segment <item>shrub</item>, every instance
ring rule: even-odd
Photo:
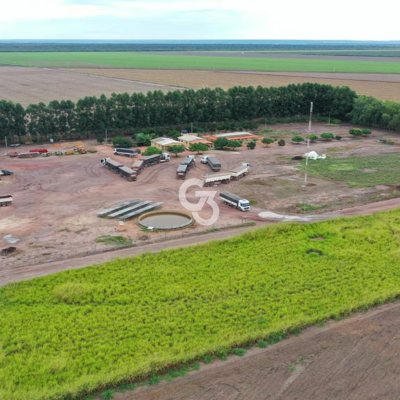
[[[145,133],[141,132],[134,135],[137,143],[138,145],[149,146],[151,145],[151,141],[155,136],[156,135],[149,133]]]
[[[263,138],[262,141],[263,144],[266,144],[266,147],[270,146],[268,145],[274,143],[274,140],[270,138],[266,137],[267,138]]]
[[[297,135],[292,138],[292,142],[299,143],[304,142],[304,138],[301,136]]]
[[[118,136],[112,140],[112,142],[114,147],[130,148],[133,147],[133,142],[129,139],[124,137]]]
[[[247,143],[247,148],[252,150],[256,147],[256,143],[255,141],[251,141]]]
[[[308,139],[312,142],[313,142],[317,140],[318,140],[318,136],[314,134],[311,134],[307,136]]]
[[[361,137],[363,135],[363,131],[362,130],[357,128],[354,128],[349,130],[349,134],[353,135],[355,137]]]
[[[101,399],[104,400],[110,400],[114,399],[115,395],[115,391],[113,390],[108,390],[104,391],[101,395]]]
[[[336,134],[335,139],[339,141],[340,140],[342,139],[342,136],[338,135],[337,136]]]
[[[105,140],[103,136],[98,136],[97,138],[97,142],[100,144],[102,144]]]
[[[157,154],[162,154],[162,150],[154,146],[151,146],[147,148],[143,153],[144,156],[149,156]]]
[[[238,356],[244,356],[246,352],[246,350],[242,348],[236,348],[233,350],[233,354],[237,355]]]
[[[190,151],[197,152],[197,154],[200,154],[200,152],[203,152],[208,150],[209,148],[206,144],[202,143],[194,143],[189,146]]]
[[[320,136],[321,139],[325,141],[329,141],[334,139],[335,137],[336,136],[332,133],[322,133]]]
[[[368,135],[372,134],[372,131],[369,129],[362,129],[362,134],[364,135]]]
[[[285,146],[286,143],[284,139],[280,139],[278,142],[278,145],[281,146]]]

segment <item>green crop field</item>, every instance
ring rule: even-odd
[[[141,378],[174,366],[282,332],[300,328],[331,317],[339,317],[400,296],[400,210],[370,216],[330,221],[305,225],[289,224],[268,227],[228,240],[127,259],[122,259],[79,270],[73,270],[10,285],[0,289],[0,399],[7,400],[71,399],[107,385]]]
[[[315,175],[339,181],[345,182],[351,186],[356,187],[369,187],[379,185],[387,185],[400,184],[400,153],[394,153],[392,154],[357,157],[335,158],[330,158],[323,160],[309,161],[309,173]],[[304,162],[302,167],[304,168]]]
[[[292,71],[315,72],[336,72],[373,73],[400,73],[400,63],[395,62],[365,61],[351,61],[315,59],[295,59],[275,58],[271,59],[255,58],[220,57],[204,57],[177,55],[161,55],[121,52],[23,52],[19,53],[0,53],[0,65],[11,65],[45,67],[100,67],[123,68],[151,68],[160,69],[164,68],[173,69],[179,68],[184,69],[250,70],[267,71]]]

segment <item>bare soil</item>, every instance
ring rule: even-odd
[[[373,96],[385,100],[400,101],[400,74],[371,74],[317,73],[282,72],[227,71],[181,70],[150,70],[128,69],[90,69],[74,68],[69,71],[93,75],[112,77],[140,82],[150,82],[159,84],[198,89],[208,87],[212,88],[219,87],[226,89],[235,86],[252,86],[277,87],[308,82],[313,82],[338,86],[348,86],[359,94]]]
[[[9,207],[0,208],[0,250],[11,246],[3,237],[9,233],[19,239],[16,252],[1,258],[0,279],[3,283],[45,273],[44,268],[49,273],[68,268],[82,266],[115,258],[116,254],[107,251],[121,248],[94,242],[97,237],[105,235],[122,235],[132,239],[134,247],[121,253],[125,256],[141,253],[139,247],[155,242],[166,241],[148,251],[155,251],[177,245],[179,241],[191,244],[206,241],[192,236],[211,228],[199,225],[179,231],[166,233],[144,232],[133,221],[126,223],[126,231],[118,232],[118,221],[97,218],[97,213],[101,210],[134,198],[164,203],[163,209],[184,210],[178,199],[178,190],[183,181],[175,178],[175,170],[186,154],[177,157],[173,156],[170,162],[146,168],[139,176],[137,182],[129,182],[101,166],[100,161],[104,156],[111,156],[129,166],[134,159],[112,155],[112,147],[108,145],[98,145],[92,141],[88,143],[88,147],[96,147],[99,153],[82,155],[29,159],[12,159],[0,155],[0,167],[14,171],[14,176],[1,177],[0,186],[0,195],[13,194],[15,203]],[[344,183],[309,176],[307,188],[301,188],[305,176],[299,169],[299,161],[291,161],[292,156],[304,154],[307,150],[306,145],[293,145],[289,143],[285,147],[257,145],[255,151],[244,148],[239,151],[212,151],[222,163],[222,171],[228,171],[244,162],[250,162],[252,167],[249,175],[238,181],[215,188],[202,188],[211,191],[228,190],[248,198],[253,204],[250,212],[242,213],[217,201],[220,206],[220,217],[213,227],[218,228],[242,224],[245,218],[260,224],[272,222],[257,216],[262,211],[270,211],[281,214],[306,214],[300,205],[310,204],[318,209],[307,214],[321,214],[321,218],[376,212],[382,209],[396,208],[400,205],[398,188],[385,186],[366,188],[350,188]],[[310,149],[337,157],[398,152],[398,146],[383,145],[377,142],[378,138],[396,138],[395,134],[377,131],[369,139],[353,139],[346,133],[351,126],[336,126],[327,128],[324,124],[314,124],[314,132],[318,134],[328,129],[345,137],[340,141],[312,144]],[[284,137],[306,132],[306,124],[286,124],[273,127]],[[200,178],[211,171],[207,165],[201,164],[197,156],[195,167],[189,171],[187,178]],[[70,149],[83,143],[79,142],[70,143],[63,142],[46,146],[50,150]],[[212,234],[213,239],[231,236],[231,232],[220,231]],[[189,202],[198,203],[193,193],[198,188],[194,187],[188,193]],[[201,213],[202,218],[209,218],[212,209],[207,206]],[[33,146],[20,146],[19,151],[28,151]],[[370,203],[369,207],[352,208]]]
[[[69,100],[76,101],[86,96],[99,96],[102,94],[109,96],[113,93],[136,92],[147,92],[153,90],[158,90],[167,91],[180,89],[176,87],[170,87],[163,84],[136,82],[110,77],[104,77],[79,74],[72,73],[65,70],[58,70],[46,68],[4,67],[0,67],[0,87],[1,99],[20,103],[25,106],[36,103],[42,102],[47,103],[53,100]]]
[[[141,387],[135,391],[117,395],[116,400],[296,400],[308,400],[312,399],[325,400],[354,400],[397,399],[400,385],[400,363],[398,355],[400,350],[400,305],[396,303],[383,306],[340,322],[332,322],[324,327],[313,327],[305,331],[298,337],[292,337],[266,349],[251,349],[244,357],[232,356],[226,361],[217,361],[208,365],[202,365],[201,369],[190,373],[185,377],[176,379],[171,382],[163,382],[156,386]]]

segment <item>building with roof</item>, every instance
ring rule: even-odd
[[[212,146],[212,142],[210,141],[194,135],[183,135],[177,138],[186,148],[187,148],[191,147],[189,146],[196,143],[201,143],[205,144],[210,147]]]
[[[204,135],[204,138],[214,141],[218,139],[219,138],[223,137],[230,141],[234,140],[249,141],[255,140],[259,140],[262,138],[259,136],[249,132],[233,132],[231,133],[225,133],[209,135]]]
[[[174,140],[174,139],[163,137],[159,137],[161,138],[156,138],[151,140],[151,146],[157,147],[163,151],[167,151],[169,147],[178,145],[182,145],[182,142]]]

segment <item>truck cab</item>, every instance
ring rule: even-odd
[[[208,160],[209,155],[203,155],[201,158],[201,163],[206,164],[207,162],[207,158]]]
[[[250,209],[250,202],[246,199],[242,199],[244,200],[239,200],[237,207],[239,210],[244,211],[249,211]]]
[[[168,153],[163,153],[161,154],[161,158],[160,162],[166,162],[170,161],[170,154]]]

